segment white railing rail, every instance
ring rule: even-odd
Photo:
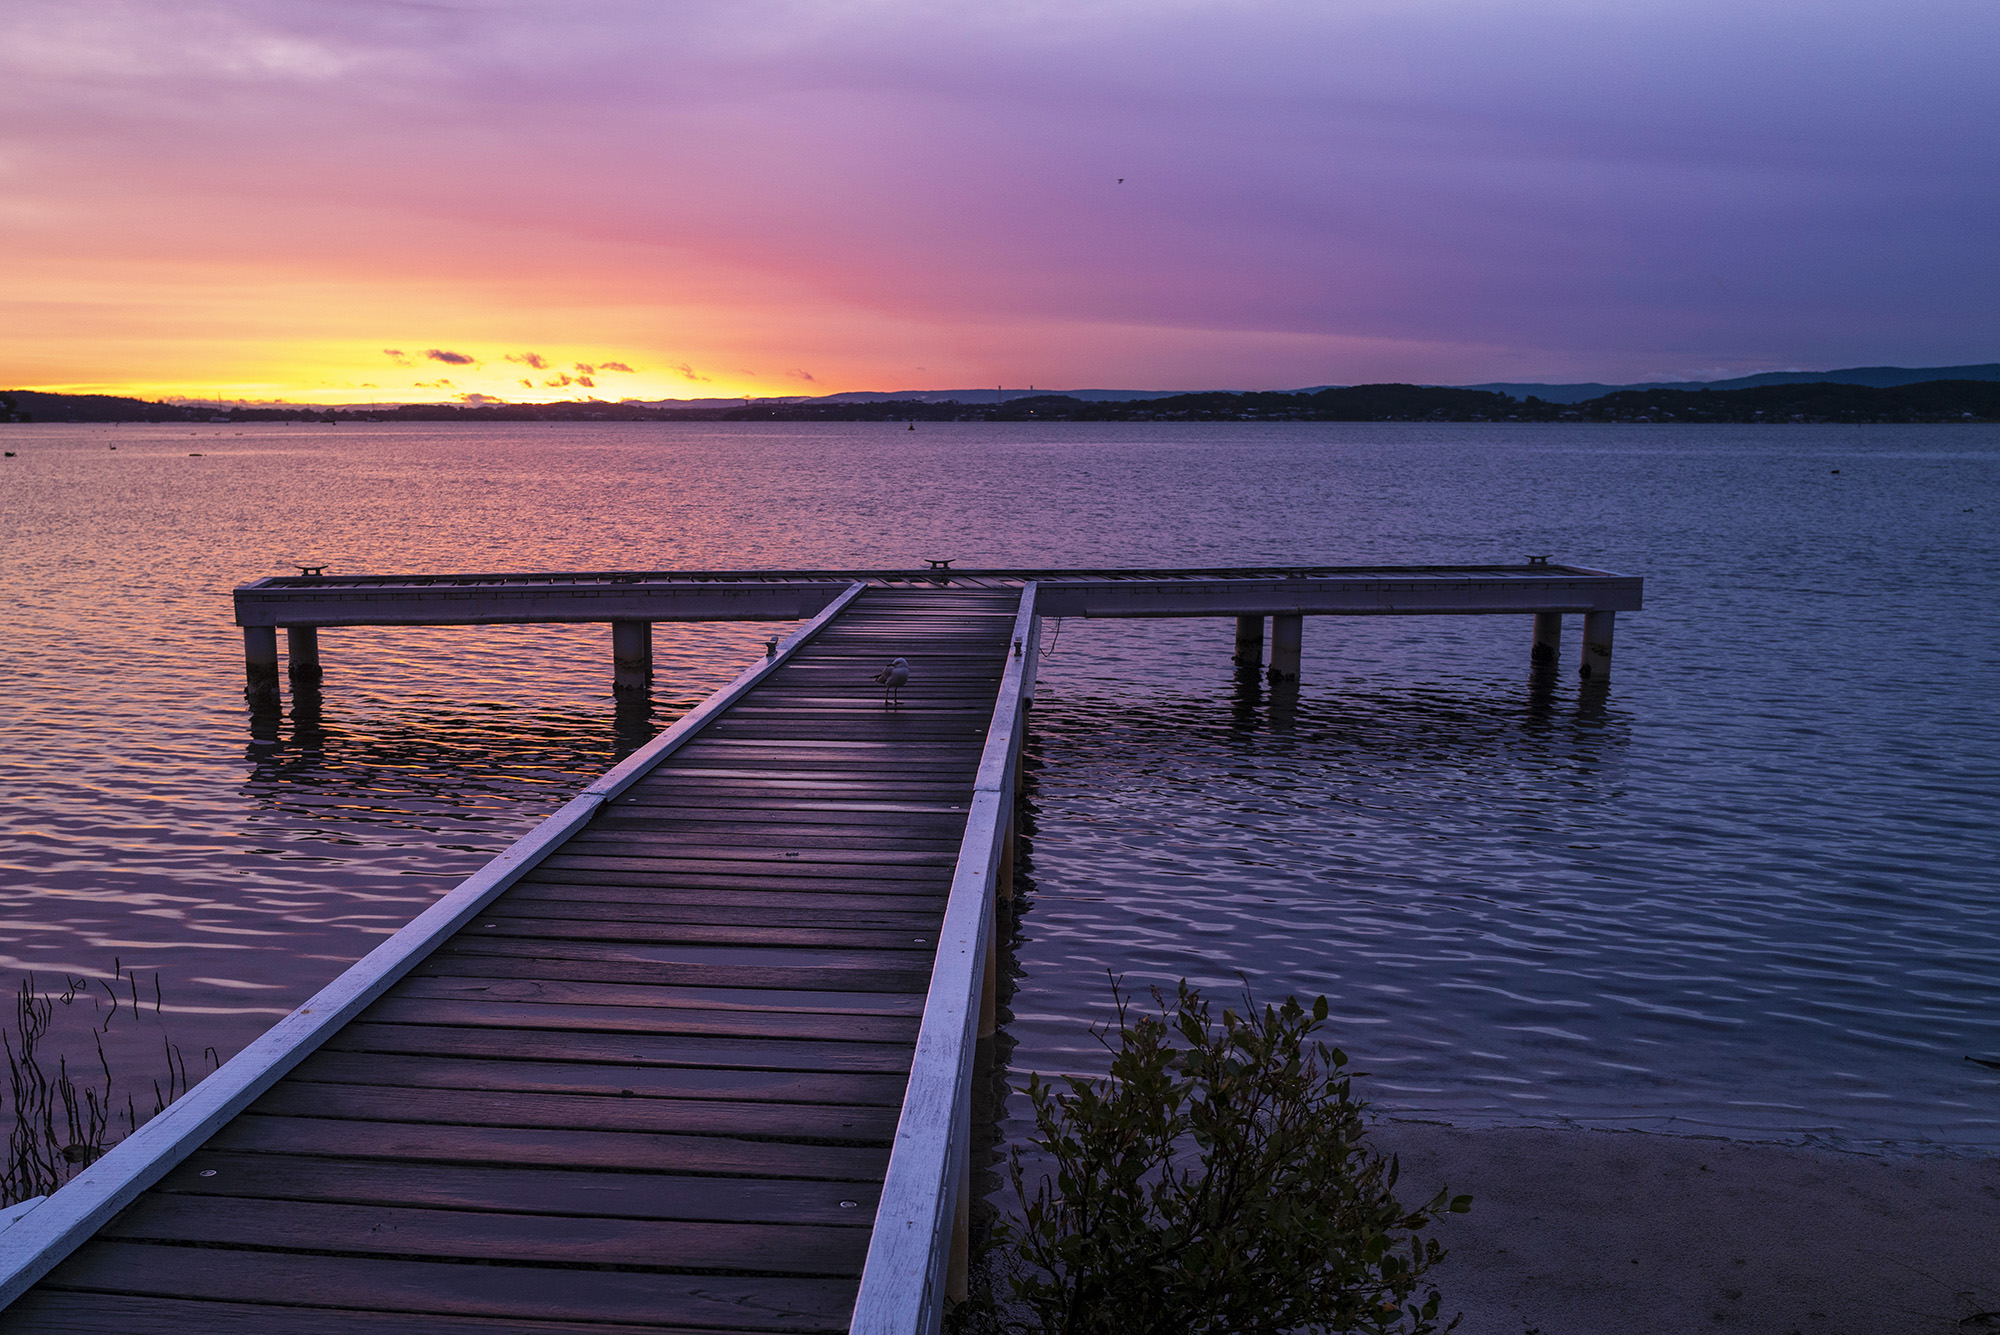
[[[55,1193],[13,1218],[0,1234],[0,1308],[8,1304],[276,1082],[580,828],[603,806],[635,783],[780,666],[868,587],[858,581],[763,659],[608,772],[427,909]]]
[[[970,1191],[970,1099],[989,941],[995,926],[997,878],[1010,828],[1016,775],[1037,657],[1036,585],[1030,581],[1023,590],[1000,691],[982,755],[959,858],[954,873],[914,1057],[851,1324],[850,1335],[935,1335],[942,1322],[955,1232]]]

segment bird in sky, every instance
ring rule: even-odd
[[[1120,184],[1124,184],[1125,178],[1117,178],[1117,182]]]
[[[885,686],[884,707],[900,707],[900,689],[910,678],[909,664],[906,659],[899,657],[892,660],[885,669],[875,675],[872,680]]]

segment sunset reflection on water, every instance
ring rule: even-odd
[[[1961,1145],[2000,1143],[2000,1083],[1962,1057],[2000,1054],[2000,908],[1993,907],[1994,670],[1962,647],[1994,639],[1993,534],[1972,512],[2000,493],[2000,435],[1987,428],[1698,430],[1292,426],[580,426],[498,428],[16,426],[0,485],[0,787],[0,962],[44,976],[158,970],[176,1042],[232,1052],[627,751],[761,654],[768,623],[659,626],[652,699],[615,704],[605,626],[324,630],[325,684],[265,716],[246,711],[229,587],[309,561],[339,571],[906,566],[947,555],[966,565],[1513,562],[1529,551],[1647,576],[1648,610],[1620,618],[1618,671],[1608,692],[1529,673],[1525,618],[1339,618],[1309,622],[1304,683],[1292,698],[1235,678],[1226,621],[1052,624],[1034,727],[1034,835],[1008,1042],[1015,1069],[1087,1069],[1107,968],[1138,985],[1185,976],[1224,989],[1325,992],[1378,1102],[1468,1120],[1532,1120]]]

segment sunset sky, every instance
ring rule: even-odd
[[[318,401],[668,397],[967,387],[1279,388],[1384,380],[1707,378],[1759,370],[2000,360],[2000,9],[1989,0],[1619,0],[1167,0],[545,3],[10,0],[0,58],[0,387]]]

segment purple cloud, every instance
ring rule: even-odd
[[[470,365],[475,364],[475,357],[454,351],[437,349],[428,349],[424,356],[431,360],[451,365]]]
[[[622,362],[614,361],[598,363],[598,370],[625,373],[634,373],[634,368]]]
[[[538,354],[531,352],[525,352],[517,354],[506,354],[505,361],[521,364],[535,370],[545,370],[549,368],[550,364],[545,358]]]
[[[33,162],[0,234],[19,253],[75,255],[79,273],[130,263],[135,293],[161,304],[190,266],[207,264],[246,292],[255,273],[298,276],[257,308],[302,311],[287,332],[306,341],[353,312],[415,290],[534,329],[671,329],[627,354],[663,367],[668,346],[713,362],[814,360],[827,384],[871,383],[924,346],[944,381],[1069,379],[1278,386],[1370,379],[1604,378],[1810,366],[1991,360],[2000,280],[1987,225],[2000,206],[2000,81],[1990,77],[1991,0],[1937,0],[1906,7],[1711,0],[1330,5],[1314,0],[959,8],[902,1],[804,8],[811,20],[771,25],[743,6],[470,7],[442,27],[421,7],[205,0],[195,24],[169,6],[125,6],[113,31],[88,6],[21,0],[0,74],[0,157]],[[327,160],[370,164],[365,227],[324,208]],[[119,180],[126,208],[91,209],[103,180]],[[511,189],[523,160],[537,163],[538,190]],[[305,293],[355,293],[324,313]],[[89,219],[60,234],[32,218]]]

